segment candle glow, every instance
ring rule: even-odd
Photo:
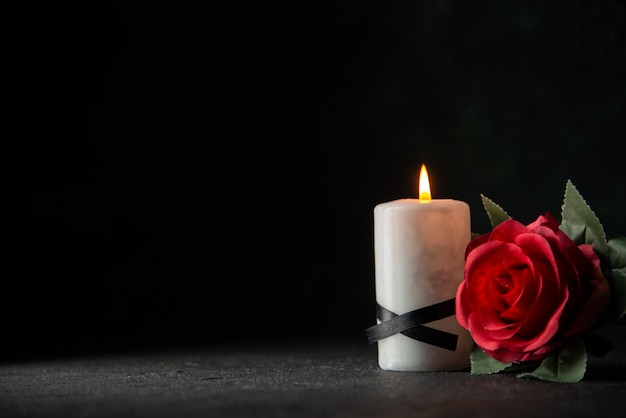
[[[431,193],[428,175],[425,165],[426,164],[422,164],[420,171],[419,178],[419,201],[431,201]]]

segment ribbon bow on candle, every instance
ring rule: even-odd
[[[423,324],[454,315],[455,313],[455,299],[453,298],[446,301],[411,311],[401,315],[398,315],[377,304],[376,309],[377,319],[382,322],[371,327],[366,330],[366,335],[370,344],[399,333],[416,340],[432,345],[452,351],[456,351],[458,336],[450,333],[425,326]]]

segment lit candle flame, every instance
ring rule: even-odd
[[[431,193],[428,175],[426,168],[423,163],[420,170],[419,179],[419,200],[426,201],[431,201]]]

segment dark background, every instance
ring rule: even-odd
[[[429,1],[207,2],[139,1],[27,4],[15,1],[3,6],[2,39],[6,165],[6,198],[7,251],[1,294],[2,348],[10,357],[109,349],[281,338],[364,337],[364,329],[374,323],[373,207],[380,202],[417,195],[416,175],[421,163],[428,164],[434,198],[452,198],[469,202],[474,232],[488,232],[489,224],[480,202],[481,192],[503,206],[512,216],[526,223],[547,210],[559,215],[566,180],[571,179],[602,221],[609,237],[626,234],[626,160],[622,145],[626,136],[626,2],[614,0],[506,3],[494,1]]]

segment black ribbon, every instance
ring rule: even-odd
[[[452,351],[456,350],[458,336],[454,334],[424,326],[423,324],[454,315],[455,313],[455,299],[453,298],[445,301],[398,315],[386,309],[377,303],[376,306],[376,315],[380,323],[371,327],[366,330],[366,334],[369,344],[399,333],[416,340],[432,345]]]

